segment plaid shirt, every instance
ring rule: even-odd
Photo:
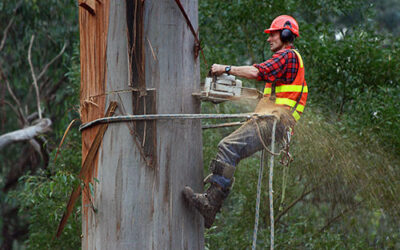
[[[288,46],[283,49],[275,53],[271,58],[264,62],[259,64],[252,65],[257,68],[259,71],[257,79],[259,81],[274,82],[275,80],[279,80],[286,84],[292,83],[295,79],[298,71],[299,65],[298,60],[295,53],[291,49],[295,48],[292,46]]]

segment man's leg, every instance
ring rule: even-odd
[[[270,145],[271,135],[274,118],[267,118],[263,119],[252,119],[247,122],[228,136],[221,140],[218,146],[218,151],[216,156],[216,160],[223,162],[230,165],[235,166],[239,163],[239,161],[250,156],[259,151],[263,149],[263,142],[267,145]],[[277,125],[277,131],[283,130],[283,125],[278,122]],[[261,141],[260,135],[263,141]]]
[[[263,145],[260,139],[260,135],[261,135],[266,145],[270,145],[271,132],[273,121],[273,119],[266,119],[260,120],[252,119],[247,122],[238,129],[221,141],[218,146],[218,152],[216,158],[210,163],[210,171],[212,174],[208,180],[211,184],[206,193],[196,193],[189,187],[185,187],[183,192],[185,197],[203,216],[205,220],[205,225],[208,229],[213,224],[216,214],[220,209],[223,201],[228,195],[233,182],[233,178],[235,167],[239,162],[240,160],[252,155],[263,148]],[[282,126],[278,121],[277,131],[282,130]]]

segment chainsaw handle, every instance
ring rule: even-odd
[[[217,80],[217,75],[213,74],[211,70],[211,68],[208,73],[207,77],[212,77],[213,81],[211,81],[215,83]]]

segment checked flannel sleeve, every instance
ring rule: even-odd
[[[289,84],[293,82],[297,74],[299,65],[298,60],[295,54],[295,52],[289,49],[282,49],[274,54],[271,58],[264,62],[259,64],[252,65],[257,68],[259,72],[257,79],[259,81],[273,82],[279,80],[286,84]]]

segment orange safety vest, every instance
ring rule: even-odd
[[[271,101],[275,99],[275,103],[279,105],[284,105],[290,108],[292,112],[292,114],[296,121],[300,120],[300,115],[303,113],[306,103],[308,92],[308,88],[304,77],[305,73],[304,68],[303,61],[298,51],[294,49],[293,50],[297,56],[299,62],[299,66],[297,74],[295,80],[289,84],[285,84],[279,81],[279,80],[273,83],[266,83],[264,90],[264,96],[266,97],[270,96]]]

